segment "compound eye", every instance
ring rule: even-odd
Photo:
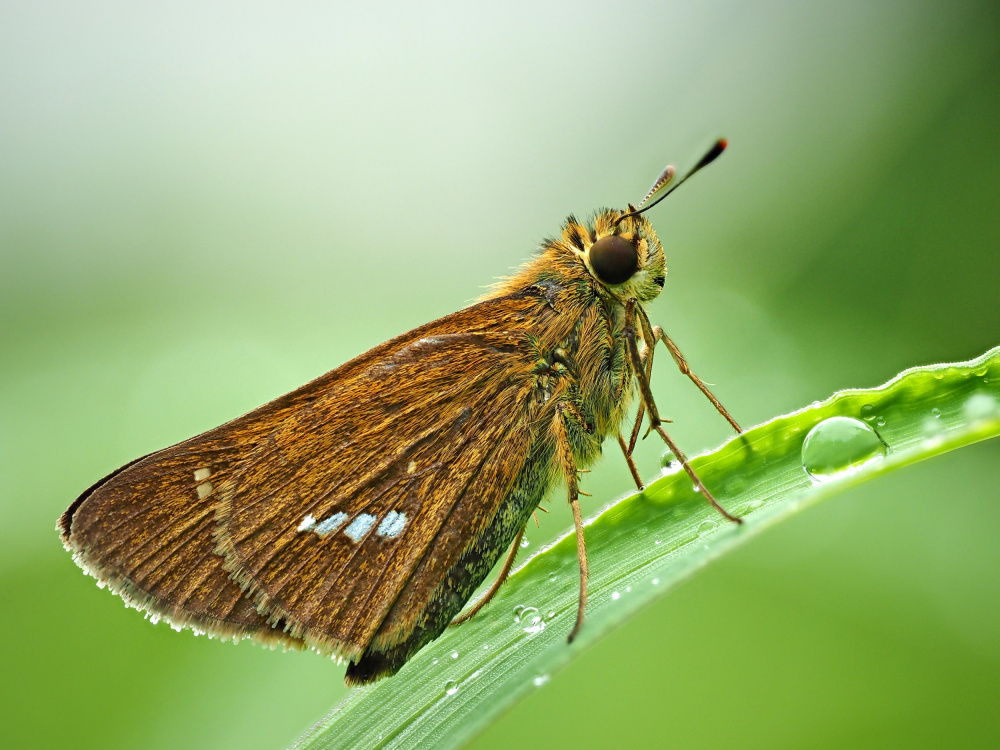
[[[639,264],[637,247],[633,242],[617,235],[609,235],[595,242],[590,249],[589,254],[590,264],[599,280],[607,284],[620,284],[628,280],[638,269]]]

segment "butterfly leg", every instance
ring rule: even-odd
[[[719,504],[704,485],[676,444],[663,428],[644,368],[636,340],[635,322],[636,312],[635,300],[629,300],[626,309],[624,332],[635,376],[639,384],[642,400],[649,414],[650,429],[654,430],[659,434],[673,454],[680,462],[696,488],[715,509],[730,521],[742,523],[741,519],[730,514]]]
[[[567,430],[567,421],[573,418],[570,413],[573,407],[565,403],[559,405],[553,426],[556,440],[556,456],[567,483],[568,499],[573,515],[577,544],[578,557],[580,569],[580,584],[577,617],[573,628],[568,637],[568,642],[572,642],[582,626],[587,595],[588,567],[582,517],[579,505],[579,487],[578,472]]]
[[[515,538],[497,578],[486,593],[467,611],[458,616],[449,625],[455,626],[466,622],[476,614],[493,598],[507,578],[512,568],[524,534],[527,526],[522,527]]]
[[[657,341],[662,341],[667,348],[681,373],[687,376],[702,392],[719,412],[729,423],[737,433],[741,433],[742,429],[725,408],[704,383],[691,369],[677,346],[663,331],[659,326],[651,326],[648,318],[641,309],[637,309],[638,315],[642,329],[644,341],[649,341],[649,348],[655,348]],[[650,352],[649,360],[653,359]],[[650,375],[647,371],[647,380]]]
[[[644,485],[632,457],[645,411],[644,403],[640,400],[633,427],[627,444],[619,431],[617,436],[619,444],[638,490],[644,490]],[[639,357],[644,364],[647,380],[649,380],[652,372],[654,347],[644,344]],[[671,420],[663,420],[668,422]]]
[[[644,485],[639,474],[636,466],[632,458],[629,446],[625,441],[620,431],[617,435],[618,442],[623,452],[624,457],[638,490],[641,491],[644,489]],[[640,418],[641,420],[641,411]]]

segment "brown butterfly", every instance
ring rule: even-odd
[[[464,619],[488,601],[508,573],[527,521],[554,482],[565,481],[576,529],[581,569],[579,611],[570,641],[583,623],[587,570],[577,474],[598,459],[604,439],[615,435],[639,489],[643,486],[631,457],[644,413],[707,499],[727,517],[664,430],[649,388],[655,343],[663,340],[676,362],[738,431],[739,427],[688,367],[675,345],[649,321],[642,307],[660,294],[666,275],[663,249],[648,220],[631,204],[627,210],[601,210],[585,225],[570,216],[557,239],[546,241],[540,253],[476,304],[394,338],[304,386],[222,426],[128,464],[86,490],[61,517],[58,529],[79,565],[134,606],[169,621],[220,636],[312,649],[348,660],[347,684],[365,683],[393,673],[451,623],[506,550],[510,549],[499,579]],[[628,442],[620,430],[635,391],[640,409]],[[684,179],[715,159],[726,145],[720,140]],[[674,173],[666,170],[645,200],[662,191]]]

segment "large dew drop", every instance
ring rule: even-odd
[[[854,471],[868,462],[880,460],[885,456],[885,446],[873,429],[862,421],[848,417],[836,416],[825,420],[814,426],[806,436],[802,450],[802,463],[808,474],[816,481],[826,481],[844,473]]]

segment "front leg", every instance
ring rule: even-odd
[[[650,351],[648,357],[650,365],[645,374],[648,380],[651,374],[651,351],[658,341],[662,341],[667,348],[681,373],[688,377],[710,401],[717,410],[729,423],[737,433],[741,433],[742,429],[725,408],[704,383],[691,369],[679,349],[659,326],[651,326],[650,321],[641,307],[636,306],[636,312],[641,326],[644,342],[648,342],[647,347]]]
[[[736,523],[742,523],[741,519],[730,514],[719,504],[704,485],[676,444],[664,430],[650,387],[636,341],[635,320],[637,303],[631,298],[626,305],[626,315],[624,331],[629,354],[631,358],[635,375],[638,382],[642,401],[649,415],[650,428],[659,434],[674,455],[678,459],[696,487],[713,507],[726,518]]]

